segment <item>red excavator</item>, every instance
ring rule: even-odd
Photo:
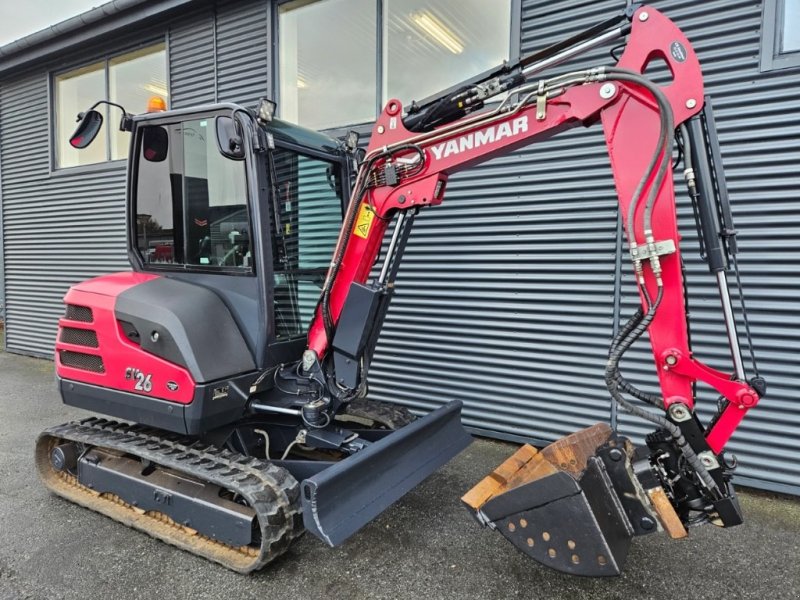
[[[619,575],[633,536],[662,531],[681,538],[689,526],[709,522],[726,528],[743,522],[731,479],[736,460],[723,449],[742,419],[766,392],[764,380],[746,376],[727,281],[737,250],[711,106],[705,95],[698,58],[682,32],[656,9],[637,4],[580,34],[405,108],[396,100],[389,101],[375,124],[366,152],[353,134],[339,140],[274,119],[275,104],[264,99],[255,110],[227,103],[131,116],[123,108],[120,129],[131,133],[128,173],[128,252],[132,270],[89,280],[69,289],[56,343],[57,382],[64,403],[125,421],[91,418],[47,429],[37,440],[36,463],[43,482],[53,492],[167,542],[243,573],[257,569],[279,556],[305,528],[332,546],[340,544],[471,443],[460,422],[461,403],[455,401],[419,419],[400,406],[368,400],[367,374],[415,215],[443,201],[449,175],[572,127],[601,125],[605,133],[641,306],[618,331],[609,349],[604,381],[615,403],[655,426],[640,449],[602,423],[571,435],[540,451],[526,445],[462,498],[479,522],[499,531],[522,551],[551,568],[586,576]],[[718,283],[734,372],[722,373],[697,360],[690,349],[673,184],[673,147],[677,141],[705,258]],[[620,372],[620,358],[648,332],[661,394],[637,390]],[[537,81],[532,76],[602,44],[628,39],[615,65],[575,70]],[[71,145],[86,148],[102,126],[101,101],[81,116]],[[708,384],[720,394],[717,416],[703,424],[695,412],[695,382]],[[667,67],[671,82],[660,86],[642,74],[654,60]],[[583,260],[577,252],[563,261]]]

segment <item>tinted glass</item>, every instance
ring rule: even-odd
[[[275,313],[278,337],[286,337],[304,334],[312,317],[341,226],[342,212],[340,169],[338,164],[301,155],[285,150],[279,149],[273,153],[275,169],[274,201],[278,211],[278,219],[273,218],[273,249],[275,280]]]
[[[213,117],[160,126],[163,132],[149,132],[143,127],[138,138],[138,166],[136,192],[137,247],[145,263],[157,265],[188,265],[213,269],[230,268],[248,270],[252,268],[245,168],[244,162],[228,159],[220,154],[216,143]]]
[[[498,65],[508,58],[510,43],[510,0],[504,0],[400,0],[386,0],[384,28],[384,102],[391,98],[400,98],[404,104],[424,98],[461,81]]]
[[[101,130],[94,141],[85,149],[79,150],[70,146],[69,141],[77,125],[76,118],[77,114],[87,110],[98,100],[105,97],[104,63],[97,63],[55,77],[56,113],[56,135],[55,146],[57,167],[70,167],[95,163],[107,160],[107,149],[105,127]],[[102,114],[107,122],[107,107],[101,106],[96,109]]]
[[[278,106],[281,118],[315,129],[323,129],[373,120],[376,112],[376,0],[327,0],[316,2],[301,0],[282,5],[279,9],[280,102]]]

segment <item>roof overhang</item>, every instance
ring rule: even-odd
[[[166,14],[191,4],[201,4],[203,0],[113,0],[98,7],[0,47],[0,78],[6,78],[15,71],[25,70],[65,52],[103,37],[117,34],[133,26],[138,26],[163,18]]]

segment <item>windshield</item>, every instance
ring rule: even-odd
[[[250,231],[247,201],[247,188],[244,162],[226,158],[217,149],[213,117],[170,124],[140,127],[137,142],[137,170],[135,196],[136,232],[136,248],[146,265],[160,266],[179,265],[209,269],[251,271],[253,262],[250,247]]]
[[[282,338],[304,334],[313,315],[341,226],[343,190],[341,164],[300,154],[279,148],[272,152],[273,174],[273,201],[270,206],[273,247],[273,263],[275,282],[275,313],[277,337]]]

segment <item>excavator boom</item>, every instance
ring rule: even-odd
[[[488,80],[470,83],[420,107],[413,105],[406,116],[399,100],[390,100],[377,120],[357,178],[326,282],[309,333],[305,365],[325,363],[342,390],[356,391],[364,385],[373,348],[393,289],[392,282],[417,211],[443,203],[449,175],[574,127],[599,124],[603,127],[642,306],[619,332],[610,349],[605,381],[612,398],[625,410],[652,422],[657,428],[641,450],[602,424],[566,437],[540,453],[527,445],[463,498],[480,522],[501,531],[512,543],[544,564],[567,572],[593,576],[619,574],[632,536],[666,530],[674,537],[685,537],[687,525],[706,520],[727,526],[742,522],[730,479],[730,465],[722,451],[739,422],[764,393],[762,380],[745,380],[723,267],[709,263],[716,273],[734,361],[734,374],[714,370],[694,357],[690,348],[672,166],[674,138],[678,130],[685,155],[688,190],[699,210],[710,248],[719,236],[712,216],[730,209],[719,203],[717,181],[699,182],[694,170],[721,179],[722,168],[708,147],[713,116],[706,104],[699,61],[687,38],[669,19],[651,7],[635,6],[620,17],[608,21],[538,57],[490,74]],[[529,75],[571,55],[629,33],[630,38],[616,66],[580,70],[533,82]],[[622,355],[647,330],[662,394],[644,394],[625,380],[618,367]],[[704,427],[695,413],[694,387],[698,380],[712,386],[724,400],[717,418]],[[669,85],[656,85],[644,75],[649,66],[659,61],[672,76]],[[394,227],[377,279],[367,283],[392,220]],[[490,110],[477,111],[492,94],[511,93]],[[564,262],[581,260],[580,255],[566,253]],[[651,404],[647,410],[626,396]]]

